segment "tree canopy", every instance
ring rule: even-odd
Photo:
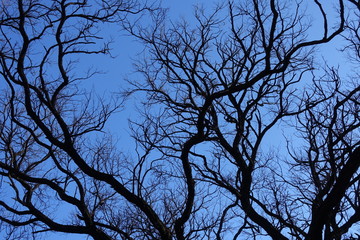
[[[358,67],[360,62],[360,2],[355,0],[321,1],[245,0],[222,2],[213,7],[197,6],[192,19],[171,20],[165,9],[155,2],[130,1],[42,0],[9,0],[2,2],[0,16],[0,150],[0,230],[5,239],[40,239],[50,233],[67,233],[70,239],[77,234],[96,240],[160,239],[164,240],[217,239],[332,240],[359,239],[360,205],[360,87]],[[82,83],[97,76],[98,70],[82,70],[88,55],[109,54],[120,42],[109,37],[103,29],[110,26],[129,35],[143,47],[142,54],[134,57],[135,77],[122,81],[125,87],[110,97],[99,97]],[[116,132],[121,126],[114,124],[107,128],[109,119],[129,103],[129,99],[136,102],[136,118],[129,119],[129,137],[116,142]],[[347,60],[336,67],[320,57],[323,46],[331,46],[335,54],[347,54]]]

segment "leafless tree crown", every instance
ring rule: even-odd
[[[97,240],[160,239],[164,240],[217,239],[331,240],[358,239],[360,215],[360,116],[360,93],[359,74],[356,70],[360,60],[360,2],[351,0],[332,1],[332,5],[319,1],[245,0],[222,3],[213,8],[194,7],[193,21],[170,21],[166,11],[154,3],[134,1],[38,0],[2,1],[0,16],[0,233],[7,239],[38,239],[52,233],[79,234]],[[124,31],[142,44],[144,57],[135,62],[136,79],[126,83],[129,87],[121,96],[138,99],[136,119],[130,119],[130,133],[135,147],[123,153],[119,150],[132,145],[127,142],[116,142],[115,132],[118,126],[111,126],[111,133],[105,129],[108,119],[127,103],[117,97],[104,99],[87,90],[82,83],[98,74],[97,70],[84,71],[84,56],[111,53],[111,45],[103,29],[110,26]],[[348,55],[348,62],[332,67],[319,57],[318,49],[340,40],[342,46],[334,46]],[[123,44],[113,40],[112,46]],[[340,74],[345,68],[348,74]]]

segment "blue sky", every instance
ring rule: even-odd
[[[114,59],[109,58],[106,56],[97,56],[93,58],[84,57],[80,59],[81,65],[87,66],[85,65],[93,66],[106,73],[107,74],[97,76],[86,83],[86,87],[93,89],[99,94],[105,94],[105,96],[116,90],[123,88],[126,83],[125,79],[133,71],[132,64],[132,58],[137,58],[137,54],[143,47],[131,37],[127,36],[121,31],[114,28],[110,28],[106,31],[114,38],[113,51]],[[204,4],[205,7],[212,7],[216,1],[196,0],[183,0],[179,1],[175,0],[164,0],[163,6],[168,7],[170,16],[173,20],[181,17],[188,18],[193,14],[193,4]],[[133,114],[132,110],[133,106],[131,104],[125,107],[124,111],[114,116],[111,120],[108,128],[116,131],[121,142],[128,142],[127,131],[127,118]],[[332,65],[336,65],[341,59],[336,52],[333,44],[329,44],[321,48],[321,53]],[[87,238],[84,236],[69,235],[58,233],[48,234],[48,239],[59,240],[82,240]],[[64,209],[58,209],[61,211]]]
[[[116,92],[127,84],[125,79],[129,77],[134,78],[133,59],[138,58],[137,54],[142,50],[143,46],[132,37],[128,36],[123,32],[112,25],[104,34],[109,34],[114,40],[112,47],[112,54],[116,58],[110,58],[107,56],[100,55],[96,56],[86,56],[80,59],[81,66],[95,68],[105,73],[105,74],[98,75],[84,83],[85,87],[94,90],[97,94],[107,96],[112,93]],[[107,129],[114,131],[115,135],[119,138],[119,144],[121,149],[124,150],[128,149],[131,142],[131,140],[127,134],[128,124],[127,119],[132,116],[134,116],[132,101],[131,100],[125,104],[125,108],[119,113],[115,115],[110,119]],[[215,1],[199,0],[183,0],[179,1],[175,0],[164,0],[162,6],[169,8],[169,15],[171,19],[188,18],[192,16],[194,4],[204,4],[205,7],[212,7]],[[88,238],[84,235],[80,235],[57,233],[49,233],[45,239],[58,240],[84,240]],[[59,212],[66,212],[66,209],[59,209]],[[132,147],[131,148],[127,151],[131,151]]]

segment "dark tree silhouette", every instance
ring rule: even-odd
[[[0,72],[2,81],[0,136],[1,155],[0,162],[0,229],[11,239],[38,239],[48,232],[83,234],[94,239],[308,239],[354,239],[360,218],[359,183],[360,150],[359,131],[360,122],[359,111],[360,88],[356,72],[344,77],[334,68],[316,62],[316,48],[342,35],[353,64],[359,64],[359,3],[355,1],[334,1],[336,12],[316,0],[307,2],[264,0],[229,1],[210,12],[198,7],[195,12],[195,22],[169,22],[164,10],[147,8],[136,2],[63,0],[59,1],[19,0],[3,3],[0,22]],[[125,93],[128,98],[140,92],[139,119],[131,121],[131,132],[136,146],[133,154],[122,154],[112,139],[114,133],[103,131],[108,119],[121,106],[121,102],[98,98],[82,89],[80,82],[92,77],[96,72],[80,73],[76,60],[83,54],[101,54],[110,52],[108,44],[101,39],[101,24],[113,24],[123,28],[144,44],[144,59],[136,63],[136,70],[144,76],[137,81],[130,81],[131,89]],[[314,10],[321,27],[314,33],[305,12],[306,7]],[[280,128],[286,128],[287,139],[276,153],[274,141],[282,141]],[[130,22],[128,15],[140,15],[146,10],[149,15]]]

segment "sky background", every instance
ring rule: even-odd
[[[107,56],[81,57],[80,62],[81,66],[93,66],[107,74],[99,75],[84,83],[87,88],[94,90],[97,94],[107,96],[113,92],[126,87],[126,78],[133,78],[138,76],[133,73],[133,59],[138,58],[137,54],[142,50],[143,46],[132,37],[128,36],[123,32],[113,26],[106,31],[114,38],[113,49],[112,55],[116,58],[110,58]],[[111,118],[107,128],[114,131],[119,139],[121,148],[129,148],[129,144],[128,127],[127,119],[134,116],[133,105],[131,99],[129,104],[127,104],[122,112],[118,113]],[[180,18],[191,19],[194,4],[202,4],[207,8],[213,8],[215,1],[197,0],[163,0],[163,6],[169,8],[169,17],[172,19],[178,19]],[[330,65],[336,66],[339,62],[344,61],[343,56],[339,55],[334,45],[339,46],[337,40],[333,43],[325,45],[320,48],[318,57],[327,59]],[[87,239],[85,235],[72,235],[57,233],[48,235],[48,239],[53,240],[78,240]],[[279,132],[274,131],[271,137],[274,144],[280,145],[280,140],[281,132],[278,128]],[[313,34],[318,34],[317,27],[320,23],[316,18],[314,22]],[[66,209],[59,209],[59,212],[66,212]],[[127,143],[126,146],[120,143]],[[130,145],[130,151],[132,149]]]
[[[99,96],[109,96],[113,93],[125,88],[127,84],[126,79],[131,79],[141,77],[135,74],[133,66],[134,60],[140,57],[138,54],[143,50],[143,46],[133,37],[118,29],[113,25],[107,30],[109,35],[115,40],[112,45],[112,55],[116,58],[109,58],[109,56],[101,55],[91,56],[87,55],[83,58],[80,58],[80,66],[95,68],[101,70],[105,74],[98,75],[87,81],[84,85],[87,89],[94,90]],[[122,111],[111,117],[107,125],[107,129],[112,131],[119,140],[119,149],[125,151],[131,151],[133,149],[132,141],[129,136],[128,125],[128,119],[134,117],[134,100],[130,99],[125,105]],[[164,0],[161,5],[169,9],[169,18],[177,20],[181,18],[190,19],[193,15],[194,5],[203,4],[205,8],[213,7],[216,1],[206,0]],[[61,233],[49,233],[47,239],[52,240],[84,240],[93,238],[88,238],[84,235],[67,234]],[[59,209],[59,213],[67,211],[67,209]],[[105,36],[108,33],[104,32]]]
[[[111,28],[108,33],[114,38],[113,49],[113,53],[114,59],[110,59],[106,56],[95,56],[99,60],[95,60],[95,66],[106,72],[106,74],[97,76],[89,81],[89,86],[100,94],[108,94],[119,89],[123,89],[127,84],[125,79],[135,79],[142,76],[133,73],[133,60],[139,58],[138,54],[144,48],[141,44],[131,36],[127,36],[124,32]],[[128,118],[133,118],[137,116],[134,110],[134,99],[130,99],[126,104],[122,112],[118,113],[111,118],[108,125],[108,129],[112,131],[119,139],[119,146],[120,150],[132,152],[133,148],[132,141],[128,135]],[[169,19],[176,21],[181,18],[187,19],[191,22],[194,10],[194,5],[201,4],[206,8],[212,9],[217,1],[195,0],[163,0],[163,6],[169,8]],[[336,66],[342,61],[344,61],[343,56],[339,55],[338,48],[340,39],[319,47],[319,54],[316,56],[321,62],[324,58],[331,66]],[[284,126],[274,128],[270,131],[266,140],[269,144],[269,148],[274,147],[285,151],[285,140],[283,134],[290,136],[290,131]],[[322,22],[316,17],[320,14],[309,6],[308,10],[310,15],[314,16],[311,32],[314,36],[321,34]],[[72,240],[80,240],[87,238],[84,236],[80,236],[60,234],[54,234],[48,239],[61,240],[67,239]],[[329,0],[325,7],[329,9],[332,7]],[[84,64],[94,64],[85,60]],[[270,239],[264,237],[263,239]]]

